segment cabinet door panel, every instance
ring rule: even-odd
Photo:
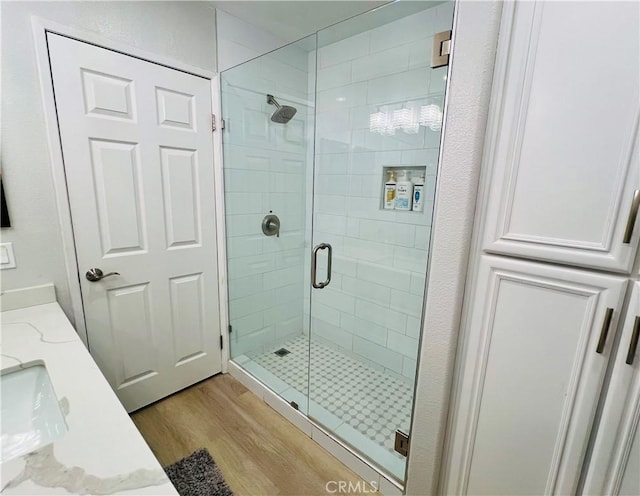
[[[503,67],[494,84],[502,87],[493,97],[496,124],[489,135],[491,173],[484,243],[484,249],[491,252],[629,273],[640,236],[640,219],[636,218],[634,233],[629,243],[623,242],[635,194],[640,187],[640,168],[638,144],[640,69],[640,36],[637,21],[640,14],[640,3],[634,2],[608,4],[604,2],[521,2],[506,10],[501,33],[506,32],[499,48],[498,67]],[[611,46],[616,46],[616,57],[611,56]]]
[[[636,425],[636,429],[631,446],[630,452],[625,466],[625,470],[622,472],[620,480],[620,490],[616,494],[623,496],[637,496],[640,492],[640,436],[637,431],[637,423]]]
[[[620,277],[492,256],[482,256],[474,297],[474,304],[463,342],[462,370],[456,402],[451,453],[447,466],[446,494],[494,495],[499,494],[567,494],[575,492],[579,473],[611,347],[626,280]],[[614,309],[603,353],[596,352],[607,308]]]
[[[610,495],[640,495],[640,434],[638,430],[640,419],[640,351],[637,346],[634,353],[630,353],[630,347],[634,330],[640,323],[640,282],[635,282],[624,324],[612,374],[599,424],[593,451],[585,479],[584,494],[595,495],[605,494]]]

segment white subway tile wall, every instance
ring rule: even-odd
[[[378,111],[399,109],[404,106],[436,104],[443,108],[447,67],[434,70],[430,68],[433,33],[452,28],[453,2],[448,2],[351,37],[323,46],[322,31],[319,36],[318,62],[313,235],[314,243],[328,242],[333,245],[333,278],[329,287],[312,292],[312,317],[311,336],[327,341],[386,370],[413,380],[415,375],[422,310],[440,137],[440,132],[421,126],[417,134],[407,134],[399,130],[391,137],[369,131],[369,115]],[[424,212],[382,211],[383,167],[426,166]],[[318,274],[324,274],[324,265],[319,263]]]
[[[260,352],[299,334],[309,334],[387,372],[413,380],[415,374],[436,178],[440,133],[423,126],[413,135],[398,129],[394,135],[382,135],[369,130],[369,118],[372,113],[433,104],[443,107],[447,68],[430,69],[433,34],[452,27],[453,2],[447,2],[323,47],[323,33],[319,32],[316,62],[315,40],[290,45],[223,73],[224,155],[225,198],[232,356]],[[424,212],[405,212],[381,209],[384,167],[425,167]],[[313,243],[329,242],[333,247],[333,271],[331,284],[322,290],[309,290],[311,214],[313,218]],[[266,93],[273,94],[280,103],[295,106],[299,113],[287,124],[272,123],[268,118],[275,108],[266,102]],[[265,237],[261,230],[262,217],[272,211],[281,219],[281,237]],[[318,279],[323,279],[326,269],[326,251],[319,254]]]

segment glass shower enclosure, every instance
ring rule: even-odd
[[[447,66],[431,67],[434,35],[452,29],[453,2],[397,1],[330,27],[315,34],[221,73],[222,93],[225,203],[231,359],[386,475],[404,481],[406,457],[395,449],[396,436],[409,435],[419,346],[445,92]]]

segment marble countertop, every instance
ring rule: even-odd
[[[49,303],[1,312],[2,326],[0,349],[2,369],[12,368],[20,364],[40,360],[44,362],[65,417],[69,431],[60,439],[36,451],[2,464],[0,484],[1,494],[130,494],[177,495],[174,488],[57,303]]]

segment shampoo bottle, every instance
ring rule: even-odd
[[[389,178],[385,184],[384,193],[384,209],[395,209],[396,187],[396,183],[395,172],[396,171],[392,170],[387,171]]]
[[[395,209],[410,211],[412,207],[413,188],[413,184],[407,176],[407,171],[405,170],[399,172],[399,177],[396,186],[396,196]]]
[[[413,179],[414,183],[413,192],[413,203],[412,210],[418,212],[423,211],[424,207],[424,200],[423,196],[424,192],[424,175],[421,175],[417,178]]]

